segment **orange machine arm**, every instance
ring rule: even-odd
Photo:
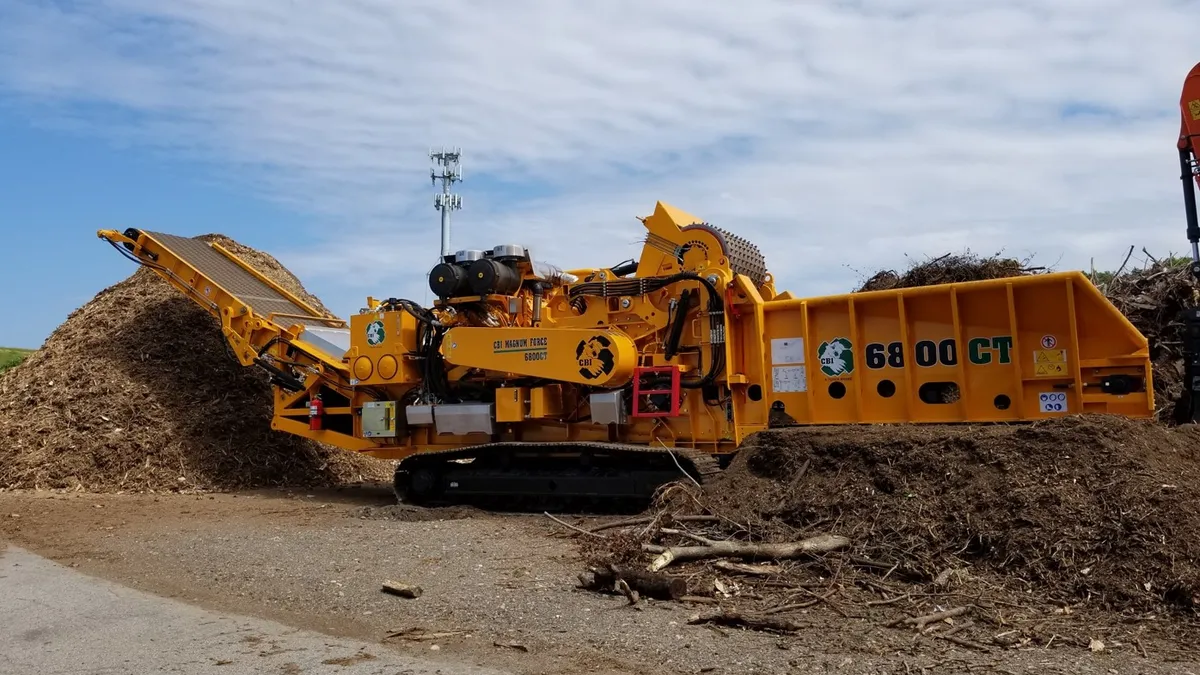
[[[1200,183],[1199,163],[1200,157],[1200,62],[1190,70],[1184,81],[1180,100],[1181,126],[1178,148],[1187,227],[1187,236],[1191,246],[1192,259],[1190,270],[1193,277],[1200,280],[1200,219],[1197,212],[1196,187],[1192,182]],[[1177,419],[1200,424],[1200,308],[1193,304],[1183,309],[1179,317],[1183,325],[1184,379],[1184,395],[1176,407]]]
[[[1184,81],[1180,102],[1181,114],[1181,128],[1178,145],[1187,223],[1187,235],[1192,247],[1192,273],[1200,279],[1200,216],[1198,218],[1195,189],[1190,178],[1200,184],[1200,128],[1200,63],[1197,63],[1190,71]]]

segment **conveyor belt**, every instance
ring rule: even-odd
[[[202,275],[250,307],[255,314],[269,320],[273,314],[291,315],[276,322],[285,325],[300,324],[305,327],[301,340],[324,352],[335,361],[340,359],[350,347],[349,329],[330,327],[330,320],[317,314],[313,310],[295,302],[255,276],[203,240],[144,230],[142,232],[194,268]],[[313,319],[298,318],[307,316]]]
[[[170,250],[216,284],[246,304],[257,314],[265,318],[272,314],[283,314],[313,316],[315,320],[292,319],[305,325],[326,326],[328,322],[304,307],[295,303],[275,289],[266,284],[202,240],[145,230],[142,232]]]

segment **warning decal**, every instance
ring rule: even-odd
[[[1043,413],[1063,413],[1068,411],[1067,404],[1067,395],[1063,392],[1048,392],[1039,394],[1039,410]]]
[[[1066,349],[1043,349],[1034,352],[1035,377],[1062,377],[1068,375]]]
[[[790,338],[776,338],[771,340],[772,364],[805,364],[805,356],[804,341],[803,337],[792,337]]]
[[[773,366],[773,374],[772,391],[779,393],[794,393],[805,392],[807,388],[806,366]]]

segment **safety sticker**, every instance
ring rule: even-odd
[[[1045,413],[1062,413],[1067,411],[1067,394],[1064,392],[1045,392],[1039,394],[1039,404],[1040,412]]]
[[[773,383],[772,388],[775,393],[791,393],[806,392],[807,388],[806,366],[773,366]]]
[[[1041,344],[1043,348],[1048,350],[1052,349],[1056,346],[1057,342],[1055,336],[1051,335],[1044,335],[1041,339]]]
[[[1200,99],[1188,101],[1187,105],[1191,114],[1193,120],[1200,120]]]
[[[1034,356],[1035,376],[1044,377],[1066,376],[1068,374],[1066,350],[1062,349],[1043,349],[1034,352]]]
[[[792,337],[790,338],[776,338],[771,340],[772,364],[801,364],[805,363],[804,341],[803,337]]]

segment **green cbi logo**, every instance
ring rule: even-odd
[[[967,344],[967,359],[972,365],[1011,364],[1013,339],[1010,335],[989,337],[978,337],[970,339]],[[947,338],[939,341],[922,340],[915,343],[913,357],[919,367],[931,367],[936,365],[953,366],[958,365],[958,347],[955,338]],[[896,368],[905,368],[906,357],[903,343],[898,341],[886,343],[869,343],[865,348],[865,362],[868,368],[876,370],[887,367]]]

